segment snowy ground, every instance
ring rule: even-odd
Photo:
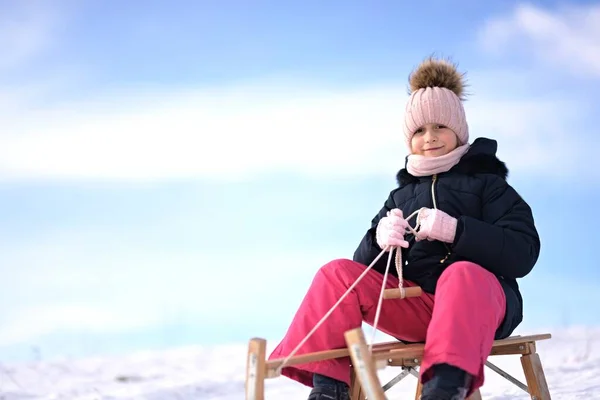
[[[246,351],[246,344],[230,346],[210,347],[198,347],[131,355],[127,357],[103,358],[8,365],[0,365],[0,400],[31,399],[58,399],[81,400],[108,399],[144,399],[157,400],[186,399],[219,400],[244,400],[244,375]],[[553,339],[539,343],[538,349],[544,365],[553,399],[600,399],[600,329],[571,329],[553,333]],[[490,370],[486,368],[486,383],[481,391],[484,399],[506,400],[511,399],[527,399],[528,395]],[[306,400],[309,389],[284,378],[267,380],[266,400],[273,399]],[[409,375],[398,385],[386,393],[390,399],[413,399],[416,379]],[[517,356],[490,357],[491,361],[524,382],[521,366]],[[379,373],[383,383],[394,376],[398,369],[387,368]]]

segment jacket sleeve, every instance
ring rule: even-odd
[[[381,209],[374,217],[371,222],[371,226],[366,232],[354,253],[353,260],[367,266],[371,264],[376,257],[383,251],[377,243],[375,236],[377,226],[381,218],[385,217],[388,211],[397,207],[393,199],[394,192],[399,189],[395,189],[391,193]],[[389,256],[387,253],[379,259],[372,269],[384,274]],[[395,257],[395,249],[391,257]]]
[[[540,248],[540,240],[534,221],[531,208],[507,182],[499,178],[493,181],[487,186],[483,196],[483,206],[482,221],[465,215],[458,218],[457,229],[453,246],[454,252],[480,265],[497,275],[515,279],[526,276],[533,268],[539,256]]]

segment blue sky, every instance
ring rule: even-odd
[[[499,156],[509,164],[511,184],[531,203],[542,238],[542,255],[534,271],[520,282],[526,299],[524,330],[548,330],[567,325],[599,325],[600,315],[592,307],[600,301],[597,247],[600,189],[595,112],[599,100],[600,76],[600,3],[511,2],[432,2],[427,6],[386,1],[372,2],[219,2],[90,2],[58,1],[50,8],[42,2],[0,2],[0,268],[5,278],[0,282],[0,360],[77,356],[196,344],[243,342],[256,335],[276,339],[283,334],[316,269],[332,258],[351,257],[371,219],[395,185],[394,177],[405,156],[400,127],[408,74],[421,59],[432,53],[452,57],[467,71],[472,95],[466,105],[472,138],[485,135],[499,140]]]

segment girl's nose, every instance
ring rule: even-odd
[[[436,140],[435,135],[430,131],[432,130],[427,129],[425,133],[424,138],[425,142],[430,143],[428,142],[433,142]]]

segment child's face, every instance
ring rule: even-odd
[[[417,130],[412,137],[411,142],[411,150],[412,154],[420,155],[428,157],[438,157],[446,154],[458,147],[458,140],[456,135],[453,130],[443,125],[430,123],[425,125]]]

